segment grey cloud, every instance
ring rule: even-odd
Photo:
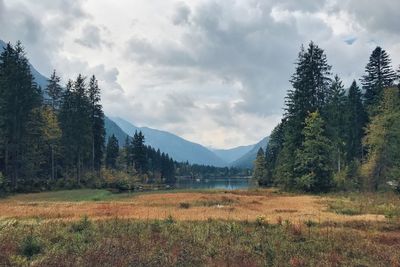
[[[36,66],[43,74],[48,75],[54,67],[52,63],[54,56],[63,46],[63,38],[66,32],[82,21],[89,18],[82,6],[82,0],[73,1],[61,0],[25,1],[26,2],[14,1],[6,1],[2,0],[0,3],[0,21],[1,25],[0,30],[0,38],[7,42],[8,41],[14,42],[20,39],[26,46],[27,52],[32,64]]]
[[[173,24],[178,25],[186,24],[189,23],[189,19],[191,12],[190,7],[188,7],[185,3],[181,2],[182,3],[178,3],[176,8],[175,13],[172,18],[172,20]]]
[[[103,29],[97,26],[91,24],[87,25],[82,29],[82,31],[81,38],[75,39],[75,42],[83,46],[90,48],[101,48],[104,46],[110,47],[112,43],[106,40],[102,37],[103,31]]]
[[[187,29],[186,34],[179,40],[182,45],[178,46],[174,43],[164,43],[160,46],[156,43],[151,43],[142,39],[132,38],[129,43],[129,52],[135,55],[134,59],[143,64],[157,65],[161,71],[168,71],[169,67],[177,68],[190,76],[190,70],[196,70],[229,83],[234,83],[238,81],[243,85],[242,94],[244,98],[240,106],[243,111],[262,113],[280,113],[284,95],[289,77],[287,70],[294,60],[301,42],[295,25],[277,24],[270,15],[271,6],[261,6],[257,4],[245,6],[243,12],[259,14],[250,20],[243,20],[233,14],[239,10],[234,10],[232,6],[223,1],[213,1],[202,4],[195,9],[191,18],[191,23],[186,25]],[[295,41],[291,43],[287,42],[287,36],[291,36]],[[278,48],[286,53],[278,53]]]
[[[122,31],[119,40],[126,37],[126,43],[114,45],[119,49],[109,53],[108,49],[99,49],[99,59],[105,57],[103,65],[98,61],[87,63],[92,53],[85,54],[87,49],[82,49],[78,56],[68,39],[64,45],[65,38],[70,38],[69,33],[80,31],[82,35],[74,36],[80,44],[93,49],[108,47],[108,30],[101,26],[102,17],[91,18],[97,14],[94,6],[99,4],[94,0],[58,0],[22,1],[0,0],[0,38],[14,42],[20,38],[27,46],[27,51],[32,63],[47,75],[54,67],[61,68],[68,78],[77,73],[96,74],[103,89],[103,101],[106,112],[112,115],[125,116],[140,124],[169,130],[208,142],[216,139],[210,136],[215,134],[228,145],[249,140],[256,141],[275,125],[282,113],[286,91],[290,86],[289,81],[300,46],[313,40],[326,50],[329,63],[333,65],[333,72],[337,73],[348,83],[360,77],[373,47],[379,43],[391,54],[394,61],[399,58],[400,27],[396,20],[400,2],[391,0],[371,0],[366,5],[366,0],[284,0],[280,1],[266,0],[210,0],[177,2],[173,0],[160,2],[143,0],[136,3],[138,9],[144,7],[143,12],[150,12],[162,6],[166,11],[155,20],[136,17],[128,18],[126,33],[114,24],[120,20],[112,18],[107,26],[115,32]],[[162,29],[169,32],[158,32],[162,22]],[[134,27],[128,24],[134,20]]]
[[[400,1],[386,0],[375,0],[371,1],[355,0],[347,0],[345,1],[338,1],[337,5],[345,10],[354,16],[355,20],[372,33],[373,32],[387,32],[396,35],[398,35],[400,31],[400,25],[398,21],[398,12],[400,9]]]

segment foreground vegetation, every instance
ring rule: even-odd
[[[400,224],[392,222],[368,223],[352,222],[330,224],[311,221],[303,222],[282,221],[269,223],[261,218],[254,222],[221,221],[211,220],[203,222],[180,222],[171,217],[164,220],[141,221],[117,219],[102,221],[91,221],[87,217],[75,222],[47,222],[30,224],[14,221],[3,222],[0,228],[0,266],[7,266],[205,266],[361,266],[398,266],[400,262]]]
[[[0,200],[0,266],[400,266],[400,197],[395,194],[365,194],[357,193],[333,194],[317,196],[288,194],[273,190],[213,191],[190,191],[131,194],[114,194],[104,190],[78,190],[16,195]]]

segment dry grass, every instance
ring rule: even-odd
[[[350,216],[329,211],[323,197],[304,195],[280,195],[268,190],[256,190],[258,191],[208,192],[180,192],[138,195],[104,201],[94,201],[66,202],[42,199],[37,195],[33,196],[18,196],[6,199],[0,201],[0,219],[30,219],[34,218],[46,220],[60,219],[65,220],[76,220],[86,215],[93,219],[125,218],[140,219],[162,219],[172,216],[175,220],[188,221],[214,219],[252,221],[262,216],[268,221],[274,223],[287,220],[294,221],[306,221],[310,220],[318,222],[334,221],[341,222],[362,220],[369,221],[381,221],[385,219],[383,215],[366,214]],[[187,208],[182,208],[182,202],[187,204]]]

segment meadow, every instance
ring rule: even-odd
[[[113,194],[105,190],[85,190],[68,191],[15,195],[0,200],[0,266],[400,266],[400,197],[394,194],[355,194],[304,195],[283,193],[275,190],[207,191],[173,191],[132,194]]]

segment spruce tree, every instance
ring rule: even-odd
[[[116,169],[117,167],[117,165],[116,164],[119,153],[119,146],[118,141],[114,134],[108,138],[108,140],[106,150],[106,167],[110,169]]]
[[[126,166],[126,172],[130,172],[129,171],[133,166],[133,160],[132,143],[132,139],[131,137],[127,135],[125,140],[124,149],[124,158]]]
[[[62,131],[62,143],[65,160],[69,165],[69,166],[75,168],[77,183],[80,184],[83,173],[91,166],[91,157],[90,157],[92,150],[92,135],[90,102],[87,93],[85,78],[79,74],[75,81],[67,83],[67,88],[63,98],[63,103],[60,112],[60,124]]]
[[[327,123],[326,124],[326,131],[335,149],[332,153],[332,159],[334,163],[336,172],[340,172],[341,171],[343,163],[345,159],[345,150],[346,134],[345,127],[346,99],[344,87],[340,78],[336,75],[333,80],[332,83],[328,89],[327,97],[327,101],[326,105],[323,110],[323,117]]]
[[[280,182],[286,189],[295,186],[295,180],[298,175],[295,171],[294,167],[295,157],[293,152],[303,144],[304,136],[301,134],[304,126],[304,122],[310,112],[314,112],[323,109],[326,103],[327,97],[327,92],[331,81],[330,76],[331,66],[327,64],[327,59],[324,51],[312,42],[311,42],[306,50],[302,47],[299,54],[295,72],[292,76],[291,81],[293,89],[289,90],[286,100],[286,112],[285,117],[286,121],[284,132],[284,145],[278,157],[277,176],[280,177]]]
[[[385,50],[378,46],[374,50],[371,55],[368,63],[365,68],[365,74],[362,78],[361,81],[365,95],[364,94],[366,108],[370,115],[370,116],[374,116],[376,114],[377,110],[384,88],[392,86],[396,78],[396,74],[393,70],[391,64],[391,60],[389,56]]]
[[[48,95],[50,104],[53,110],[54,111],[58,111],[61,105],[61,99],[63,95],[63,90],[60,84],[60,77],[57,75],[55,70],[54,70],[49,80],[48,79],[48,84],[46,88],[45,89],[46,94]]]
[[[357,81],[353,81],[348,93],[346,104],[346,112],[345,110],[346,118],[345,128],[346,130],[346,154],[348,163],[355,159],[361,160],[364,154],[362,144],[362,139],[364,135],[364,128],[366,125],[367,120],[367,116],[362,100],[362,93],[356,82]]]
[[[278,157],[283,147],[284,135],[285,120],[281,120],[283,121],[277,125],[271,133],[265,153],[265,160],[266,170],[265,181],[260,185],[270,185],[279,181],[274,181],[275,177],[276,168],[278,161]]]
[[[257,181],[260,185],[268,185],[268,183],[266,180],[266,169],[265,154],[263,149],[261,148],[259,148],[256,159],[254,162],[254,164],[253,179]]]
[[[92,171],[99,171],[101,166],[104,151],[105,137],[105,132],[104,115],[100,101],[101,101],[100,90],[98,82],[93,74],[90,80],[88,90],[88,94],[90,113],[90,122],[92,131],[91,135],[92,139],[91,141],[92,145],[91,158],[91,165]]]
[[[138,132],[136,131],[132,140],[132,155],[134,166],[135,169],[141,174],[143,174],[147,172],[147,156],[145,142],[145,138],[141,131]]]
[[[325,131],[325,123],[317,110],[316,112],[310,113],[305,122],[305,127],[303,131],[304,140],[300,148],[296,153],[296,171],[299,175],[299,178],[296,182],[299,189],[312,192],[326,192],[333,186],[332,175],[332,170],[330,160],[330,154],[332,149],[330,140],[327,137]]]
[[[0,56],[0,124],[2,133],[0,139],[1,144],[0,169],[10,181],[13,188],[16,189],[20,178],[25,179],[29,174],[24,173],[24,170],[28,170],[29,166],[38,164],[34,157],[29,157],[29,155],[35,152],[34,143],[36,139],[31,137],[30,133],[34,133],[38,131],[39,125],[31,123],[35,113],[42,103],[42,99],[40,90],[36,85],[33,78],[28,61],[25,56],[24,49],[19,41],[15,46],[8,44]]]

